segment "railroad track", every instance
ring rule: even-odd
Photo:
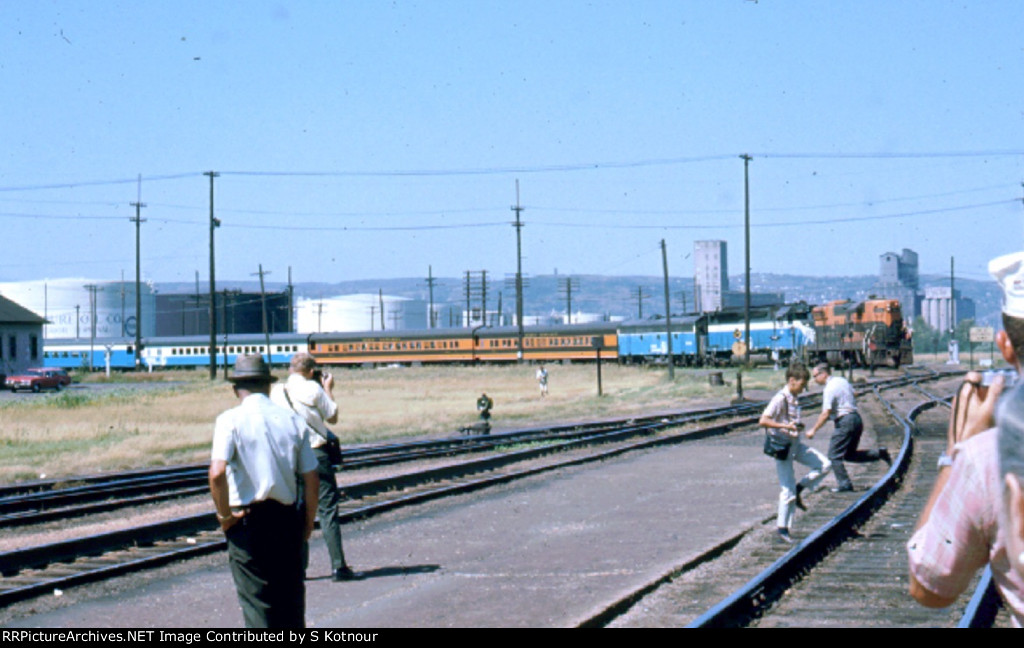
[[[1002,609],[986,574],[977,579],[974,597],[943,610],[924,609],[909,597],[905,547],[936,478],[935,458],[944,450],[948,400],[912,384],[912,389],[885,397],[877,386],[871,403],[861,400],[862,411],[868,409],[878,441],[900,438],[900,454],[886,475],[867,491],[842,500],[836,494],[824,502],[814,501],[800,523],[815,530],[785,554],[770,538],[773,519],[765,520],[765,529],[729,539],[657,589],[630,597],[583,626],[630,625],[629,610],[645,606],[656,611],[657,623],[704,627],[985,627],[1009,625],[1008,615]]]
[[[722,411],[697,413],[588,429],[585,433],[541,445],[463,461],[409,473],[347,485],[344,490],[349,498],[338,511],[343,523],[404,506],[488,487],[544,472],[657,445],[677,443],[721,433],[756,421],[757,406],[749,404],[727,409],[734,414],[723,422],[703,423],[722,417]],[[226,545],[212,515],[207,511],[199,515],[188,516],[135,528],[0,553],[0,606],[68,587],[167,564],[177,560],[222,550]],[[667,432],[672,428],[690,424],[684,432]],[[612,446],[593,450],[594,446]]]
[[[0,488],[0,528],[42,523],[47,521],[87,515],[204,494],[208,492],[208,464],[192,464],[180,466],[60,479],[43,480]],[[496,434],[478,435],[350,448],[343,451],[346,471],[357,471],[362,469],[469,454],[490,452],[511,446],[534,443],[556,443],[587,438],[591,444],[600,441],[602,435],[622,428],[641,429],[648,425],[685,425],[710,420],[749,415],[754,405],[740,404],[655,417],[644,417],[625,420],[534,428]]]
[[[610,428],[587,429],[575,438],[550,442],[541,446],[453,463],[445,466],[345,486],[350,499],[338,513],[343,522],[428,500],[469,491],[584,462],[597,461],[619,454],[663,444],[680,443],[755,424],[764,403],[748,403],[730,409],[729,420],[714,422],[724,416],[721,410],[623,423]],[[127,530],[0,553],[0,606],[67,587],[112,577],[223,549],[225,544],[211,514],[205,513]],[[884,381],[889,385],[910,384],[906,381]],[[594,445],[606,446],[595,450]]]

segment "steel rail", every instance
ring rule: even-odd
[[[894,419],[903,425],[903,443],[900,453],[884,477],[849,507],[809,536],[735,592],[689,624],[690,628],[731,627],[746,627],[777,601],[788,588],[846,540],[854,535],[856,528],[873,515],[899,486],[909,466],[914,446],[913,435],[914,421],[922,412],[939,404],[938,400],[930,400],[918,405],[905,417],[897,413],[879,392],[892,387],[875,386],[875,393]]]

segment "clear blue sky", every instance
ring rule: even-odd
[[[911,248],[919,253],[922,273],[947,273],[953,256],[959,276],[983,280],[988,258],[1024,247],[1024,5],[1018,0],[879,0],[463,1],[108,2],[0,0],[0,282],[75,276],[114,280],[134,276],[134,207],[141,185],[143,277],[157,281],[208,280],[209,171],[215,171],[217,280],[250,279],[261,263],[272,281],[317,281],[396,277],[456,276],[484,269],[495,279],[516,272],[514,212],[519,181],[524,274],[660,275],[660,240],[667,242],[671,275],[691,277],[693,240],[727,239],[731,275],[743,271],[744,155],[749,153],[752,271],[836,276],[876,274],[881,253]]]

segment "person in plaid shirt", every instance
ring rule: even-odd
[[[938,461],[938,476],[913,535],[907,544],[910,572],[910,596],[926,607],[948,607],[963,593],[978,570],[989,564],[997,588],[1013,617],[1014,626],[1024,625],[1024,566],[1013,566],[1023,556],[1011,556],[1007,549],[1008,533],[1000,524],[1003,483],[999,469],[998,430],[994,426],[996,405],[1003,390],[1004,379],[999,375],[990,386],[983,386],[979,372],[969,372],[954,401],[947,431],[947,449]],[[1002,317],[1004,329],[997,334],[996,341],[1005,360],[1020,373],[1020,358],[1024,357],[1024,256],[1023,252],[1000,257],[990,262],[989,271],[1003,289]]]

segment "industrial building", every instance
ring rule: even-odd
[[[953,328],[950,323],[955,323],[967,319],[973,319],[976,315],[974,301],[961,295],[960,290],[954,290],[948,286],[926,287],[920,303],[920,315],[929,326],[938,331],[946,332]]]
[[[217,334],[263,333],[264,307],[266,313],[267,331],[271,333],[293,332],[293,319],[291,313],[291,296],[289,291],[277,293],[252,293],[235,290],[225,290],[216,292],[216,306]],[[210,333],[210,297],[208,293],[173,293],[156,295],[156,335],[160,337],[201,335]]]
[[[912,250],[904,248],[901,254],[888,252],[880,256],[880,263],[879,282],[871,288],[871,293],[881,298],[896,299],[900,301],[903,315],[907,320],[911,321],[921,313],[920,306],[918,263],[918,254]]]
[[[695,312],[710,312],[723,310],[744,308],[746,304],[746,291],[729,291],[727,252],[727,243],[723,241],[694,241],[694,296]],[[750,295],[750,307],[782,305],[786,296],[782,293],[752,293]]]
[[[0,376],[7,376],[19,373],[30,367],[40,364],[42,353],[42,341],[44,318],[9,299],[0,296]]]
[[[694,299],[696,312],[707,312],[721,310],[724,306],[723,295],[729,288],[728,278],[727,241],[715,240],[713,241],[694,241]]]

